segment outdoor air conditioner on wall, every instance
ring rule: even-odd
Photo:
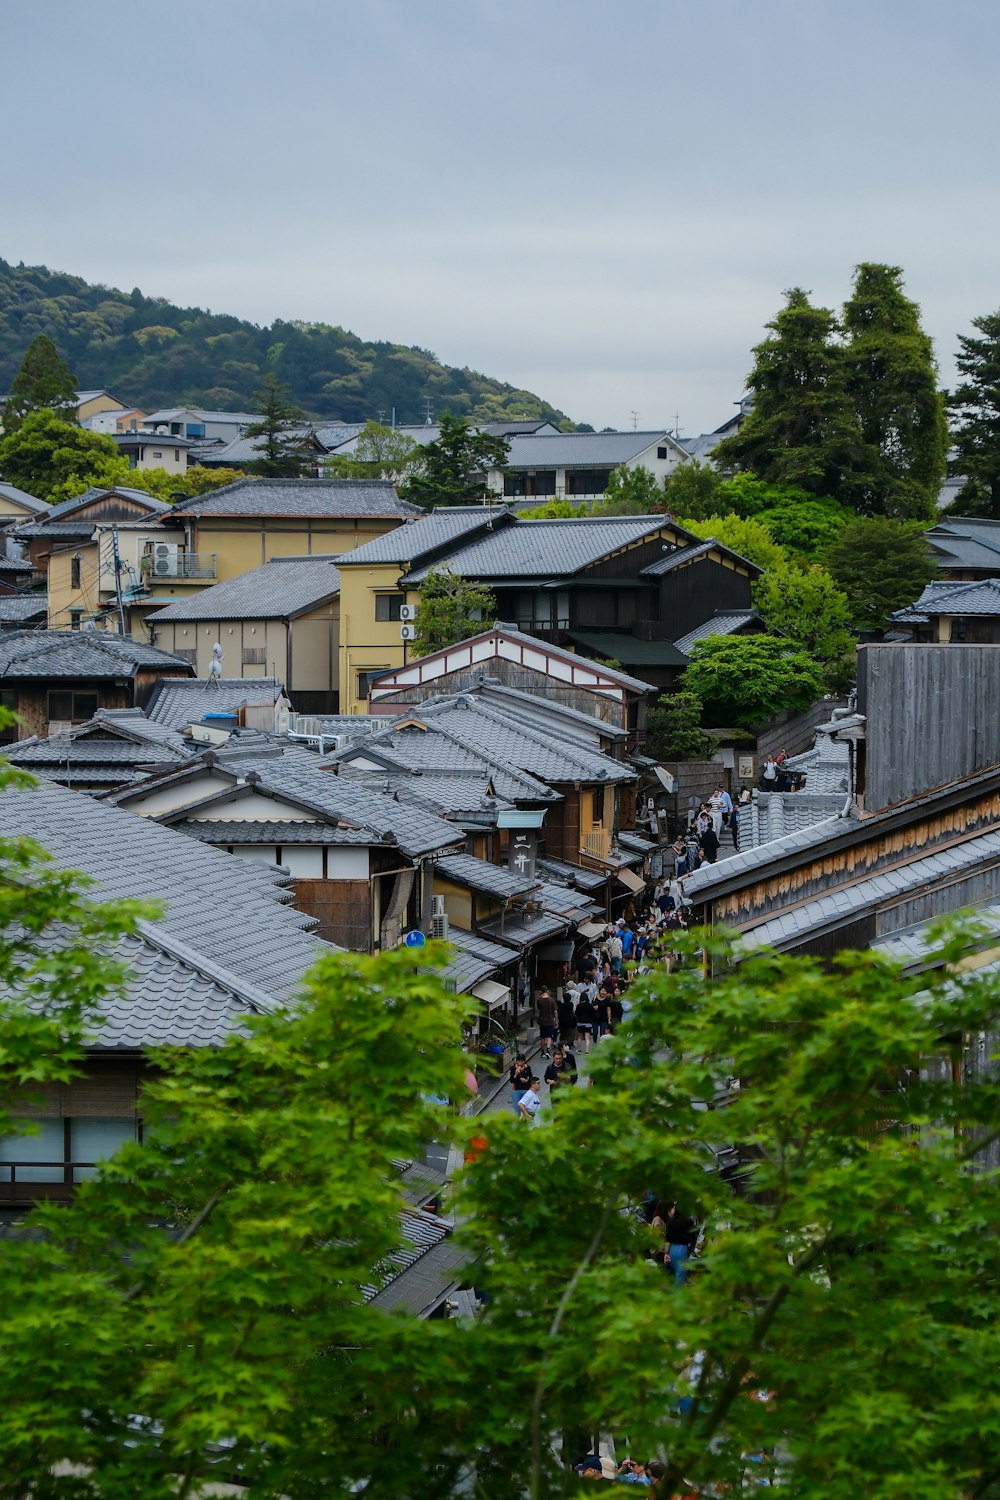
[[[438,895],[432,896],[432,914],[437,916],[445,914],[445,897]]]
[[[152,570],[154,575],[161,576],[175,576],[177,572],[177,564],[179,552],[179,545],[156,542],[153,547],[153,557]]]
[[[444,940],[448,939],[449,935],[449,917],[443,912],[435,912],[431,918],[431,937],[435,939]]]

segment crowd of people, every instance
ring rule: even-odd
[[[743,788],[736,799],[723,787],[716,785],[710,795],[704,799],[692,810],[686,830],[680,833],[669,848],[677,875],[683,875],[703,865],[716,863],[724,835],[728,834],[732,841],[734,852],[739,852],[741,818],[745,815],[752,800],[752,793],[748,787]]]

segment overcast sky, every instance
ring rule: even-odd
[[[949,384],[957,333],[1000,304],[998,8],[991,0],[452,0],[137,0],[0,0],[0,47],[4,60],[5,143],[0,168],[0,255],[268,323],[277,316],[339,323],[362,336],[413,344],[540,394],[579,421],[609,425],[711,430],[731,414],[757,341],[789,285],[803,285],[828,306],[845,300],[854,263],[868,259],[902,265]]]

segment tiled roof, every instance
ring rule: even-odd
[[[707,555],[713,551],[718,551],[748,568],[752,577],[759,577],[763,570],[758,566],[713,538],[695,544],[678,548],[644,568],[641,575],[645,577],[658,577],[663,575]]]
[[[740,808],[740,844],[743,851],[782,839],[790,834],[803,832],[837,817],[844,804],[846,790],[846,786],[840,790],[811,792],[809,782],[805,791],[793,793],[757,792],[750,808]],[[724,843],[719,856],[728,858],[728,843]]]
[[[508,459],[503,467],[512,468],[617,467],[634,459],[654,445],[673,446],[673,439],[662,429],[641,431],[523,435],[511,436]]]
[[[366,829],[352,829],[316,822],[247,819],[237,820],[190,820],[175,821],[169,826],[205,843],[217,846],[242,845],[369,846],[372,842],[371,830]]]
[[[674,642],[677,650],[686,656],[690,656],[693,646],[699,641],[716,635],[725,636],[735,633],[754,621],[762,621],[762,617],[754,610],[740,612],[718,613]]]
[[[461,1285],[468,1272],[470,1253],[452,1240],[450,1227],[442,1219],[417,1209],[405,1209],[400,1216],[401,1243],[379,1266],[379,1281],[363,1288],[365,1300],[383,1309],[398,1309],[417,1317],[427,1317],[450,1291]]]
[[[431,721],[428,729],[390,729],[353,744],[331,757],[329,763],[341,764],[352,778],[369,773],[353,769],[353,759],[368,760],[387,769],[406,773],[417,772],[423,775],[448,775],[456,771],[470,771],[489,778],[498,796],[509,801],[555,802],[563,799],[540,779],[508,763],[501,763],[500,758],[481,748],[459,744]]]
[[[48,603],[47,595],[43,593],[29,593],[31,594],[0,595],[0,622],[26,623],[34,619],[42,619],[47,615]]]
[[[71,519],[76,512],[102,497],[115,495],[122,496],[139,505],[149,512],[150,516],[159,516],[170,512],[173,507],[144,491],[123,486],[91,487],[81,494],[58,504],[49,510],[47,520],[51,522]]]
[[[245,478],[207,494],[179,502],[172,508],[175,515],[200,517],[229,516],[327,518],[400,518],[417,513],[417,508],[400,500],[393,486],[383,481]]]
[[[0,481],[0,495],[17,505],[26,511],[36,515],[44,515],[49,507],[42,501],[30,494],[5,481]]]
[[[705,865],[685,876],[685,892],[693,898],[712,899],[713,887],[730,881],[733,877],[746,875],[750,884],[758,871],[772,864],[780,865],[784,859],[819,848],[828,839],[833,839],[858,828],[861,822],[857,818],[836,816],[739,853],[715,865]]]
[[[570,633],[571,638],[597,657],[608,658],[622,661],[624,665],[642,668],[687,667],[689,659],[670,640],[641,640],[626,631],[585,631],[575,630]]]
[[[501,710],[508,705],[516,715],[520,715],[537,727],[551,730],[553,721],[559,722],[559,734],[569,734],[588,744],[602,738],[617,741],[628,740],[628,731],[575,708],[568,704],[542,693],[531,693],[512,688],[497,682],[488,682],[469,690],[488,704],[492,702]]]
[[[518,722],[512,713],[489,707],[473,696],[459,694],[422,707],[414,716],[451,740],[459,747],[470,747],[476,754],[488,756],[491,762],[514,767],[546,783],[586,781],[626,782],[636,780],[636,774],[628,767],[599,751],[565,740],[557,740],[527,724]],[[375,736],[369,744],[376,747],[381,737]]]
[[[276,559],[243,574],[216,584],[194,595],[146,616],[150,624],[173,622],[232,619],[288,619],[319,606],[335,596],[340,590],[340,573],[328,558]]]
[[[29,574],[35,571],[34,565],[27,559],[18,559],[0,556],[0,574]]]
[[[428,514],[415,515],[403,525],[340,556],[335,560],[341,564],[409,563],[490,525],[510,524],[510,513],[498,508],[478,505],[465,507],[440,507]]]
[[[589,900],[570,887],[561,883],[551,881],[542,883],[536,891],[532,893],[531,900],[540,902],[545,911],[558,916],[570,918],[574,922],[578,922],[598,913],[603,913],[603,907],[597,903]]]
[[[536,860],[536,868],[541,874],[550,876],[564,883],[572,883],[585,892],[595,892],[604,889],[608,879],[608,872],[604,870],[596,870],[573,866],[565,862],[546,857]]]
[[[1000,616],[1000,576],[971,581],[940,580],[928,584],[918,600],[912,605],[896,611],[891,616],[893,620],[920,622],[939,615],[982,616],[993,617]],[[996,561],[1000,570],[1000,553]]]
[[[453,984],[459,993],[463,993],[516,961],[516,955],[509,949],[451,924],[448,939],[456,951],[441,972],[442,978]]]
[[[979,518],[948,517],[925,533],[926,540],[936,554],[940,566],[944,568],[969,567],[983,570],[988,569],[1000,573],[1000,522]]]
[[[163,679],[156,683],[145,709],[146,716],[153,721],[179,729],[199,720],[204,714],[234,712],[244,705],[261,706],[274,704],[283,691],[281,683],[275,678],[243,679],[223,679],[215,681],[204,679],[180,680],[174,681]]]
[[[945,882],[984,861],[995,862],[1000,853],[1000,832],[992,831],[872,875],[849,886],[830,892],[759,923],[744,933],[742,941],[745,946],[795,947],[830,926],[842,926],[884,901],[901,898],[909,892],[937,882]]]
[[[434,814],[399,801],[365,785],[356,778],[340,778],[331,770],[324,770],[317,756],[290,748],[276,758],[267,756],[242,760],[238,753],[227,755],[219,770],[232,775],[254,776],[253,791],[283,801],[291,801],[336,824],[343,823],[342,836],[333,842],[368,845],[383,843],[393,845],[414,859],[463,841],[461,831]],[[243,823],[247,838],[226,837],[226,842],[250,842],[251,823]],[[275,819],[254,821],[282,824],[281,812],[276,809]],[[322,833],[314,842],[330,842]],[[279,842],[269,836],[262,842]],[[310,842],[304,835],[298,842]]]
[[[494,648],[495,657],[509,657],[509,652],[504,650],[504,645],[519,647],[528,652],[535,651],[573,670],[587,669],[630,691],[641,693],[656,692],[654,686],[616,669],[590,662],[579,654],[520,630],[513,624],[496,620],[489,629],[454,646],[431,652],[419,659],[421,665],[445,672],[453,669],[448,663],[458,661],[463,666],[481,668],[485,673],[489,671],[491,656],[483,656],[481,647],[487,645]],[[377,702],[387,683],[395,696],[405,697],[410,684],[401,679],[406,671],[412,669],[412,662],[409,669],[393,669],[379,678],[374,701]],[[594,690],[587,684],[581,684],[589,690]],[[535,669],[543,673],[543,665]]]
[[[787,770],[806,774],[806,793],[840,793],[843,798],[849,789],[850,767],[850,748],[847,742],[836,739],[830,731],[838,726],[835,720],[832,725],[818,727],[814,746],[809,750],[787,760]]]
[[[539,887],[540,881],[533,877],[525,877],[467,854],[455,854],[434,860],[434,868],[444,879],[472,890],[490,895],[501,901],[505,901],[523,896]]]
[[[664,527],[671,526],[669,516],[656,516],[602,518],[586,517],[567,520],[519,520],[513,525],[497,526],[490,532],[449,553],[443,561],[456,572],[468,578],[487,579],[508,579],[571,576],[611,554],[654,535]],[[429,570],[426,565],[414,569],[410,577],[415,584],[421,582]]]
[[[313,426],[314,437],[327,452],[331,452],[358,437],[364,429],[365,424],[357,423],[318,423]]]
[[[0,677],[12,680],[63,678],[101,679],[131,677],[141,670],[171,672],[188,675],[194,670],[188,663],[173,655],[129,638],[102,631],[32,631],[12,631],[0,636]]]
[[[153,924],[153,940],[208,979],[236,995],[282,1002],[292,999],[305,972],[327,947],[307,934],[313,920],[290,908],[274,869],[226,855],[107,803],[45,781],[28,790],[10,789],[0,801],[0,833],[6,837],[29,835],[49,850],[57,869],[82,871],[96,882],[89,895],[96,900],[134,898],[160,903],[163,912]],[[114,1040],[114,1032],[135,1042],[126,1001],[109,1002],[106,1045],[126,1045]],[[159,964],[150,969],[158,998],[167,1008],[158,1014],[178,1020],[177,1006],[182,998],[169,983],[159,985]],[[196,1014],[185,1019],[184,1027],[200,1025]],[[146,998],[153,993],[140,973]],[[184,1041],[183,1033],[159,1039]]]
[[[513,908],[501,918],[479,924],[479,931],[489,938],[521,951],[540,942],[563,933],[574,924],[569,917],[544,912],[520,915]]]

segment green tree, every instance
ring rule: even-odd
[[[382,479],[398,486],[403,486],[415,472],[421,461],[420,446],[405,434],[369,419],[359,435],[354,452],[350,455],[333,454],[324,461],[324,471],[330,478]]]
[[[703,712],[702,702],[694,693],[683,691],[662,695],[647,712],[646,735],[646,753],[659,762],[692,759],[706,759],[713,748],[701,727]]]
[[[821,667],[804,650],[796,648],[790,641],[766,635],[748,636],[716,636],[697,642],[682,678],[684,690],[695,694],[703,702],[708,725],[756,729],[782,712],[802,712],[823,696],[825,685]]]
[[[641,515],[665,508],[663,487],[644,465],[630,466],[622,465],[611,473],[602,499],[594,508],[594,514],[607,515]]]
[[[43,409],[27,413],[14,432],[4,434],[0,442],[0,472],[8,481],[43,500],[47,500],[68,482],[85,480],[80,492],[89,484],[91,475],[100,471],[103,465],[116,463],[119,457],[116,446],[110,437],[81,428],[75,423],[66,422],[54,411]]]
[[[414,640],[411,647],[413,657],[419,657],[477,634],[490,626],[496,618],[496,600],[492,592],[444,566],[430,569],[421,586]]]
[[[847,526],[839,540],[825,553],[825,565],[847,598],[851,617],[856,630],[883,631],[890,613],[915,601],[938,571],[920,523],[903,522],[884,517],[858,517]]]
[[[590,509],[586,502],[576,504],[564,499],[551,499],[539,505],[526,510],[520,510],[518,514],[519,519],[574,519],[582,517],[590,513]]]
[[[830,497],[814,497],[802,501],[785,500],[756,512],[756,517],[785,549],[808,562],[819,562],[827,548],[838,539],[853,513]]]
[[[247,425],[243,435],[248,439],[259,439],[260,457],[247,465],[247,471],[271,478],[299,477],[307,473],[315,463],[315,458],[309,453],[302,431],[306,415],[288,399],[288,386],[278,381],[272,374],[267,374],[263,388],[254,395],[261,415],[259,421]]]
[[[186,1500],[225,1476],[264,1497],[466,1495],[553,1500],[575,1482],[550,1439],[598,1430],[629,1438],[634,1456],[664,1455],[662,1494],[735,1492],[769,1469],[748,1459],[777,1449],[783,1487],[803,1500],[854,1500],[859,1490],[891,1500],[987,1500],[995,1491],[1000,1430],[1000,1254],[993,1174],[972,1170],[1000,1129],[997,1070],[965,1080],[966,1039],[993,1034],[1000,996],[996,977],[959,968],[969,940],[946,937],[912,979],[875,955],[844,955],[835,964],[732,948],[724,934],[705,932],[679,947],[682,962],[636,980],[631,1020],[590,1058],[591,1088],[570,1091],[547,1126],[530,1131],[505,1115],[460,1126],[432,1097],[463,1095],[460,1028],[471,1007],[436,978],[444,948],[323,959],[294,1006],[252,1020],[220,1049],[165,1049],[144,1092],[145,1142],[117,1153],[67,1208],[35,1215],[39,1232],[0,1239],[4,1358],[0,1363],[0,1495],[65,1500]],[[84,908],[85,927],[69,937],[62,891],[33,908],[19,879],[5,885],[4,1084],[62,1076],[76,1061],[62,1018],[81,1005],[80,976],[96,1002],[118,979],[93,952],[129,920]],[[456,1203],[474,1281],[491,1299],[475,1324],[395,1316],[364,1300],[389,1258],[406,1253],[398,1161],[416,1159],[432,1133],[441,1142],[478,1136]],[[675,1201],[705,1224],[705,1248],[684,1289],[671,1285],[653,1257],[664,1244],[634,1213],[648,1192]],[[723,1136],[743,1145],[741,1192],[709,1170]],[[25,976],[25,931],[47,931],[56,936]]]
[[[43,409],[52,410],[66,422],[76,422],[77,382],[51,339],[40,333],[32,342],[14,379],[2,415],[4,434],[16,432],[28,414]]]
[[[921,327],[919,307],[903,294],[902,268],[865,262],[856,268],[853,291],[843,310],[847,391],[861,431],[867,458],[851,483],[851,504],[862,514],[931,519],[946,467],[948,440],[943,394],[939,391],[932,342]]]
[[[955,471],[968,477],[958,497],[957,506],[959,513],[1000,519],[1000,311],[971,320],[981,337],[959,335],[960,350],[956,362],[963,378],[950,398],[949,405],[954,417]]]
[[[441,416],[439,437],[424,447],[422,465],[406,486],[406,498],[415,504],[429,508],[463,505],[487,496],[486,475],[490,470],[503,469],[510,449],[506,439],[475,431],[467,420],[446,412]]]
[[[732,505],[724,503],[720,498],[720,489],[725,478],[718,469],[695,461],[680,464],[664,478],[662,499],[666,509],[674,515],[701,519],[735,509]]]
[[[845,477],[852,471],[862,451],[861,436],[848,388],[844,352],[837,340],[838,324],[832,310],[813,306],[801,287],[785,292],[786,305],[767,326],[773,334],[754,349],[754,366],[746,382],[753,398],[751,410],[736,433],[720,442],[712,457],[724,469],[750,470],[765,482],[792,485],[817,495],[841,495]]]
[[[114,458],[101,457],[89,471],[78,473],[52,489],[48,497],[51,504],[76,497],[92,487],[107,488],[122,486],[147,493],[167,503],[183,497],[205,494],[247,477],[242,470],[229,468],[212,468],[192,467],[182,474],[162,468],[146,469],[132,469],[123,455],[117,454]]]
[[[790,643],[807,652],[821,669],[828,689],[841,691],[855,676],[855,641],[850,629],[852,616],[848,600],[827,568],[818,564],[810,564],[778,543],[767,525],[767,512],[762,511],[754,518],[731,515],[684,523],[695,534],[714,538],[765,570],[751,586],[752,605],[759,611],[770,631],[785,635]]]

